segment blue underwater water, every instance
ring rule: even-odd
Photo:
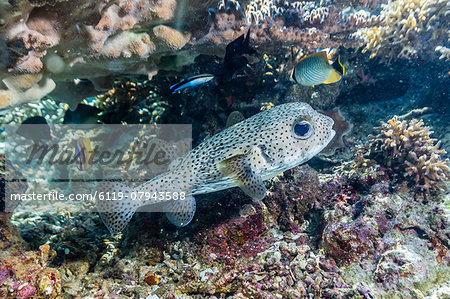
[[[0,298],[450,298],[449,160],[450,144],[450,57],[448,6],[447,1],[258,1],[131,0],[127,1],[18,1],[0,3]]]

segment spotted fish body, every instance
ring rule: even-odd
[[[100,185],[99,189],[105,191],[117,190],[125,193],[136,191],[145,192],[166,191],[168,184],[175,183],[180,190],[190,190],[186,200],[171,201],[164,203],[167,218],[174,224],[178,226],[185,226],[190,222],[195,213],[195,200],[193,196],[222,190],[238,186],[248,195],[255,200],[260,200],[265,197],[266,191],[263,181],[271,178],[289,169],[306,162],[327,146],[335,134],[332,119],[317,112],[306,103],[297,102],[280,105],[259,113],[226,129],[203,142],[189,153],[170,164],[168,171],[132,190],[123,184],[105,182]],[[128,201],[124,203],[120,201],[98,203],[102,218],[112,233],[116,233],[122,231],[129,221],[137,208],[146,205],[162,204],[157,200],[144,202],[138,201]]]

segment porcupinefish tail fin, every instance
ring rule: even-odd
[[[246,155],[237,155],[225,160],[220,163],[220,171],[225,175],[233,179],[241,189],[245,193],[249,196],[254,200],[261,200],[265,197],[266,193],[266,189],[262,179],[252,168],[249,164]]]
[[[172,200],[168,202],[164,205],[164,211],[167,218],[171,223],[178,227],[183,227],[189,224],[192,220],[195,214],[196,208],[196,202],[194,197],[190,196],[184,199]]]
[[[111,234],[116,234],[122,232],[129,222],[136,211],[141,205],[141,201],[133,199],[131,195],[133,189],[125,185],[125,184],[114,181],[104,181],[99,184],[97,188],[96,199],[96,206],[102,220],[109,230]]]

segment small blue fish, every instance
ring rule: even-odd
[[[183,89],[192,87],[207,83],[207,82],[211,81],[214,77],[214,75],[210,74],[200,74],[202,75],[197,75],[183,80],[178,83],[171,86],[170,89],[172,93],[176,93],[178,91]]]

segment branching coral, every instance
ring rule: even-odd
[[[448,159],[443,160],[441,156],[447,152],[443,149],[439,149],[441,143],[429,136],[433,133],[428,127],[425,127],[422,120],[400,121],[396,115],[386,123],[382,122],[381,127],[377,128],[380,132],[377,136],[370,136],[371,140],[366,145],[366,150],[360,150],[356,160],[361,166],[368,163],[372,159],[380,164],[393,169],[397,172],[403,173],[406,178],[415,183],[415,190],[422,190],[427,193],[441,189],[444,181],[450,178],[448,163]]]
[[[382,18],[382,23],[378,26],[374,26],[370,28],[360,28],[355,36],[363,39],[365,44],[363,52],[370,51],[372,57],[379,55],[390,58],[394,57],[405,58],[417,57],[419,53],[425,50],[432,52],[436,46],[445,42],[441,39],[447,39],[448,33],[448,19],[449,7],[446,0],[395,0],[383,5],[383,9],[380,14]]]
[[[356,42],[353,38],[349,38],[351,33],[357,29],[362,27],[373,26],[379,22],[379,18],[363,10],[357,11],[350,9],[343,9],[325,1],[285,2],[273,0],[253,0],[247,6],[245,10],[245,18],[247,23],[255,23],[259,26],[254,30],[255,34],[255,40],[277,42],[281,42],[284,46],[294,43],[299,47],[307,49],[311,49],[321,47],[336,47],[344,44],[352,45]]]
[[[308,50],[313,50],[317,48],[323,48],[345,46],[359,46],[359,41],[351,36],[358,28],[374,26],[381,20],[367,11],[342,8],[324,1],[315,1],[297,2],[270,0],[252,0],[244,8],[233,2],[227,2],[228,6],[222,3],[218,9],[211,10],[213,23],[209,33],[203,40],[220,44],[224,44],[244,33],[249,24],[257,24],[253,26],[251,39],[258,45],[264,47],[266,53],[280,53],[284,47],[286,55],[290,46],[295,46]]]

